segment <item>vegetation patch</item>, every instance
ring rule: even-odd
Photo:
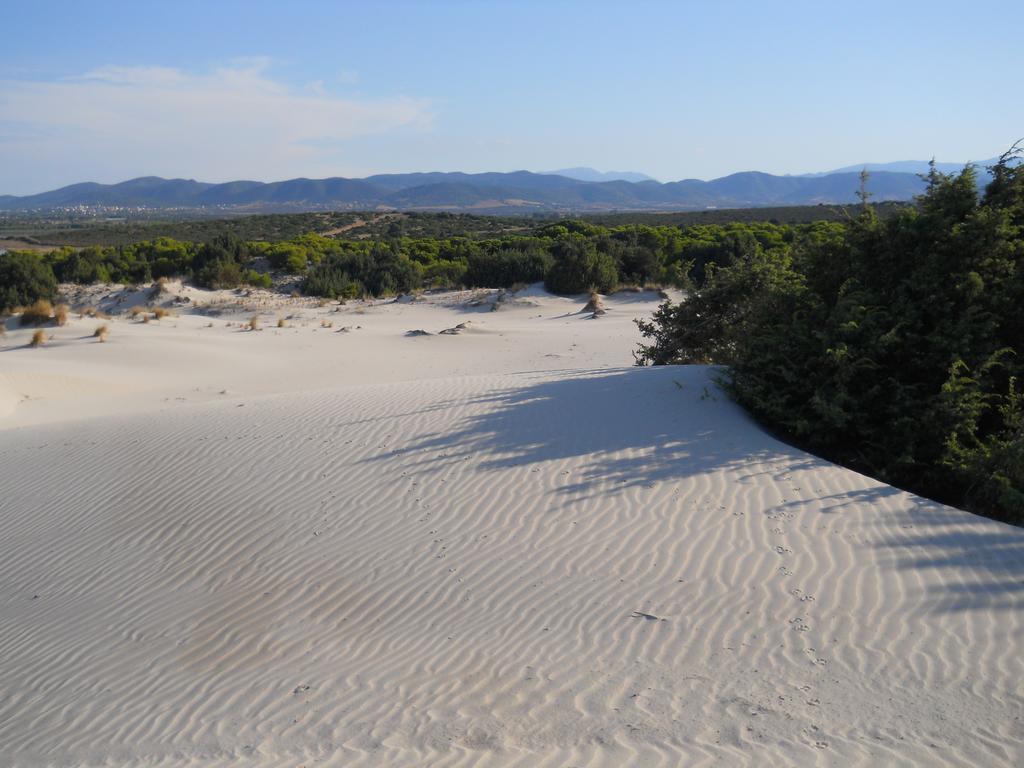
[[[647,341],[636,353],[640,364],[715,363],[725,365],[730,392],[765,423],[803,447],[895,485],[1010,522],[1024,524],[1024,292],[1024,166],[1014,164],[1014,150],[993,167],[993,179],[979,198],[974,168],[952,176],[932,170],[919,204],[882,220],[864,195],[860,214],[845,225],[819,225],[772,252],[742,239],[727,260],[710,262],[695,274],[696,287],[684,302],[662,304],[652,321],[638,323]]]
[[[24,326],[33,325],[41,325],[50,323],[54,315],[54,310],[50,301],[42,299],[38,299],[23,309],[20,318],[20,324]]]

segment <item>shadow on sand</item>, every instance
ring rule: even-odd
[[[452,430],[422,435],[403,455],[410,461],[405,466],[427,475],[468,459],[484,471],[579,459],[570,478],[551,491],[565,503],[730,470],[738,471],[740,483],[758,482],[761,474],[778,483],[794,472],[835,467],[829,462],[781,442],[760,428],[712,382],[713,371],[701,366],[613,369],[597,372],[566,371],[554,376],[523,374],[523,385],[486,393],[473,398],[437,402],[424,410],[452,410]],[[782,507],[816,507],[821,514],[838,514],[857,508],[874,508],[879,516],[872,525],[876,548],[883,552],[881,567],[941,573],[936,588],[943,610],[1020,608],[1024,597],[1024,530],[971,515],[880,483],[874,486],[783,503]],[[394,456],[387,452],[368,461]],[[473,413],[459,417],[468,407]]]
[[[583,458],[585,463],[575,469],[573,482],[560,486],[556,493],[577,499],[739,467],[761,459],[778,458],[787,461],[822,461],[777,442],[752,423],[710,380],[708,368],[694,367],[613,369],[597,372],[565,372],[520,386],[483,394],[473,399],[446,401],[429,406],[429,410],[476,411],[471,415],[455,419],[452,431],[424,435],[404,454],[413,455],[412,466],[419,471],[428,471],[468,459],[475,460],[483,471]]]

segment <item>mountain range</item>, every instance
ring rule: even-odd
[[[614,181],[618,180],[631,182],[656,181],[653,177],[638,172],[626,171],[598,171],[592,168],[584,167],[575,167],[543,172],[547,174],[562,176],[582,181]]]
[[[902,173],[925,174],[929,173],[930,161],[910,160],[881,163],[865,163],[843,167],[829,171],[803,175],[809,177],[852,172],[859,173],[862,169],[872,173],[880,171]],[[935,166],[938,171],[944,173],[957,173],[965,167],[966,163],[936,162]],[[986,160],[969,162],[981,170],[998,162],[998,158],[993,158]]]
[[[478,213],[513,213],[630,210],[673,210],[852,203],[857,199],[860,166],[818,175],[781,176],[752,171],[737,173],[708,181],[693,179],[662,183],[636,173],[612,173],[613,179],[591,169],[566,169],[559,173],[508,172],[471,174],[456,172],[385,174],[361,178],[295,179],[277,182],[241,181],[209,183],[192,180],[143,177],[115,184],[81,183],[30,196],[0,196],[0,211],[41,211],[82,207],[168,209],[251,212],[374,209],[471,211]],[[874,201],[911,199],[923,191],[924,183],[916,171],[902,170],[904,163],[898,171],[883,167],[872,172],[867,185]]]

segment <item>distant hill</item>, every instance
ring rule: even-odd
[[[609,181],[626,181],[631,182],[656,181],[654,178],[642,173],[626,171],[611,171],[603,172],[587,167],[575,167],[545,172],[549,174],[561,176],[577,180],[594,182]]]
[[[829,171],[804,175],[810,177],[815,177],[841,173],[860,172],[863,168],[873,173],[879,171],[900,173],[927,174],[930,166],[930,161],[924,160],[909,160],[883,163],[865,163],[847,166]],[[973,164],[984,172],[984,169],[998,162],[998,157],[980,161],[970,161],[970,163],[942,162],[936,163],[937,170],[943,173],[958,173],[968,164]]]
[[[113,208],[179,209],[215,212],[288,212],[330,210],[445,210],[490,213],[653,211],[853,203],[859,184],[859,169],[816,176],[778,176],[757,172],[743,172],[708,181],[692,179],[666,183],[649,180],[585,181],[562,175],[519,171],[507,173],[439,173],[383,174],[364,178],[293,179],[279,182],[237,181],[215,184],[192,180],[145,177],[114,184],[82,183],[31,196],[0,196],[0,210],[15,211],[65,209],[79,207],[106,209]],[[881,170],[871,174],[869,188],[875,201],[908,200],[923,191],[924,184],[916,174]]]

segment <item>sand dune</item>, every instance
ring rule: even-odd
[[[334,324],[364,326],[346,335],[317,328],[329,308],[310,309],[289,328],[244,333],[188,314],[154,328],[115,320],[107,345],[74,342],[41,350],[21,349],[20,331],[7,333],[0,403],[17,399],[0,422],[0,607],[0,763],[7,765],[925,765],[1017,765],[1024,753],[1022,631],[1024,612],[1024,532],[924,500],[784,445],[762,431],[719,391],[708,368],[629,368],[633,317],[652,311],[657,297],[606,299],[608,314],[594,321],[573,314],[583,302],[535,295],[533,305],[473,314],[459,300],[341,309]],[[59,375],[93,383],[53,385],[26,401],[42,377]],[[436,335],[469,318],[474,333]],[[121,388],[97,394],[96,381]],[[435,336],[406,338],[417,327]]]

